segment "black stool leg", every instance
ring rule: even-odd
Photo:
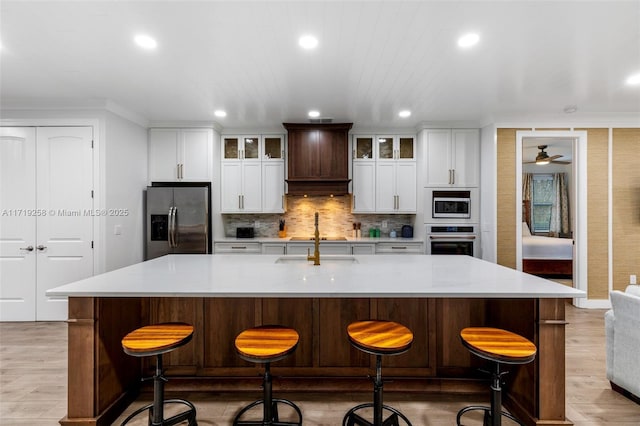
[[[131,414],[122,422],[122,426],[126,425],[129,421],[145,410],[149,410],[148,426],[171,426],[187,420],[189,426],[197,426],[196,415],[196,408],[191,402],[181,399],[174,399],[164,400],[164,383],[168,380],[164,377],[162,357],[162,353],[156,356],[156,366],[155,373],[153,377],[154,383],[153,402],[137,410]],[[179,403],[187,406],[188,410],[175,415],[168,419],[164,419],[164,404],[168,403]]]
[[[398,410],[390,406],[384,405],[383,398],[382,359],[382,355],[376,355],[376,374],[372,381],[374,386],[373,395],[373,403],[369,403],[361,404],[349,410],[343,419],[343,426],[400,426],[399,419],[402,419],[407,426],[412,426],[409,420]],[[373,422],[368,421],[356,413],[359,409],[373,407]],[[383,420],[383,411],[386,410],[392,412],[387,418]]]

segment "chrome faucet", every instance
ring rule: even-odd
[[[315,265],[320,265],[320,253],[319,249],[320,241],[320,237],[318,225],[318,219],[319,215],[317,211],[315,214],[315,223],[314,246],[314,255],[312,256],[310,255],[310,251],[308,248],[308,253],[307,260],[309,261],[313,260]]]

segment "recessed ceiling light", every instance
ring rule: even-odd
[[[403,118],[407,118],[407,117],[411,116],[411,111],[407,110],[403,110],[398,113],[399,117]]]
[[[299,38],[298,42],[301,47],[305,49],[312,49],[318,46],[318,40],[315,36],[309,35],[304,35]]]
[[[218,117],[226,117],[227,115],[226,111],[222,110],[215,110],[214,113],[215,116]]]
[[[475,33],[469,33],[462,36],[458,39],[458,46],[461,47],[465,48],[470,47],[478,43],[479,39],[479,35]]]
[[[626,84],[629,85],[640,85],[640,73],[639,73],[629,76],[626,80]]]
[[[312,118],[316,118],[320,116],[320,112],[316,110],[313,110],[308,112],[308,116]]]
[[[158,46],[156,40],[151,37],[147,35],[141,34],[135,36],[134,40],[137,45],[143,48],[148,49],[154,49]]]

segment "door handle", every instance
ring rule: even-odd
[[[173,206],[169,208],[169,229],[168,231],[169,247],[172,248],[174,247],[173,235],[174,223],[173,216],[174,218],[174,208]]]
[[[36,250],[43,251],[46,249],[47,249],[47,247],[42,245],[38,245],[36,248],[38,249]]]
[[[30,246],[24,248],[20,248],[20,250],[28,251],[30,252],[34,250],[34,247],[30,245]]]
[[[455,184],[455,169],[452,169],[451,173],[452,175],[452,184]]]
[[[178,247],[177,236],[177,207],[174,206],[173,209],[173,247]]]

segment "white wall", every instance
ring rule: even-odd
[[[103,224],[104,238],[103,242],[104,252],[104,272],[143,261],[144,245],[144,201],[143,192],[147,184],[147,129],[107,111],[104,141],[104,180],[103,209],[128,212],[126,215],[107,215]],[[120,235],[116,235],[116,227],[119,227]]]

